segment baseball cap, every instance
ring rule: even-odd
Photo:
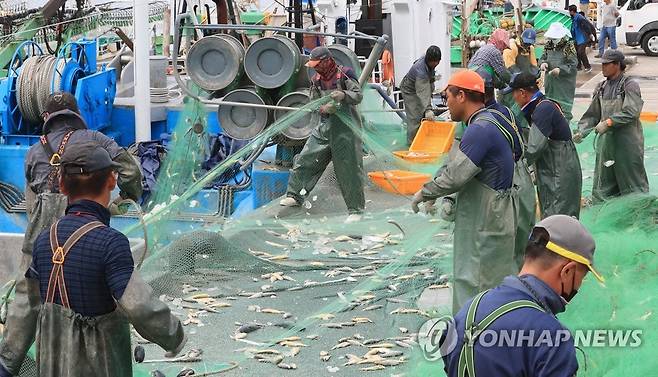
[[[601,60],[603,64],[614,62],[622,62],[626,59],[625,58],[624,54],[620,51],[619,50],[607,49],[602,56]]]
[[[96,142],[82,142],[68,145],[65,150],[61,158],[61,169],[67,174],[88,174],[93,172],[111,167],[117,169],[120,165],[112,160],[107,150]]]
[[[534,228],[543,228],[549,235],[549,239],[546,248],[567,259],[583,264],[590,270],[597,280],[603,283],[604,279],[596,270],[593,265],[593,257],[596,245],[594,240],[589,232],[578,220],[573,217],[565,215],[554,215],[548,217],[536,224]]]
[[[306,64],[307,67],[312,68],[318,65],[321,60],[332,57],[330,50],[325,46],[319,46],[314,48],[311,52],[309,60]]]
[[[521,37],[522,37],[522,41],[527,44],[534,44],[536,40],[536,32],[533,28],[529,28],[524,30]]]
[[[527,72],[518,72],[520,73],[515,73],[512,77],[510,82],[507,87],[501,90],[501,94],[510,94],[513,90],[531,87],[537,85],[537,78],[534,74]]]
[[[449,80],[447,86],[454,86],[463,89],[481,93],[485,94],[485,84],[483,78],[479,74],[474,71],[470,70],[461,70],[452,75]]]

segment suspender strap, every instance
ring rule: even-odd
[[[106,226],[97,220],[86,224],[75,231],[61,247],[57,238],[57,232],[58,220],[50,227],[50,241],[51,249],[53,253],[52,258],[53,267],[50,274],[47,292],[45,302],[54,304],[55,294],[56,290],[60,297],[62,305],[66,308],[70,308],[68,296],[64,278],[63,266],[67,255],[69,251],[81,238],[94,229]]]
[[[51,145],[49,143],[46,135],[41,135],[40,140],[41,144],[45,152],[49,159],[49,164],[51,165],[51,169],[48,176],[48,180],[49,188],[51,192],[55,192],[56,182],[57,177],[59,173],[59,169],[61,157],[68,142],[71,136],[76,130],[71,130],[65,134],[58,148],[58,152],[54,152]]]
[[[482,120],[487,121],[495,125],[507,140],[512,150],[513,153],[514,150],[514,142],[512,134],[499,122],[495,119],[496,118],[485,116],[483,116],[478,118],[478,120]]]
[[[511,125],[511,126],[515,132],[516,135],[519,142],[520,143],[521,143],[523,139],[522,138],[516,122],[515,118],[510,108],[505,107],[508,111],[509,117],[506,116],[501,112],[495,109],[489,109],[489,113],[490,112],[499,116],[506,122]],[[522,158],[523,157],[525,148],[521,147]]]
[[[466,318],[464,337],[458,365],[458,377],[475,377],[474,347],[477,339],[481,333],[485,330],[495,321],[502,316],[514,310],[526,307],[535,309],[544,312],[544,309],[534,301],[526,300],[516,300],[503,305],[495,310],[478,323],[474,323],[477,309],[482,298],[488,291],[484,291],[474,298],[468,310]]]

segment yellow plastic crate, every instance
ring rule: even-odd
[[[431,179],[431,175],[409,171],[399,170],[389,170],[385,171],[378,171],[367,173],[371,181],[384,190],[390,193],[404,195],[412,195],[422,188],[423,185]]]

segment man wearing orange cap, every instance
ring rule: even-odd
[[[342,123],[340,119],[334,115],[340,106],[346,107],[355,123],[359,123],[361,118],[354,107],[362,101],[362,92],[356,75],[352,69],[338,65],[327,47],[321,46],[313,49],[307,66],[314,69],[317,73],[312,80],[311,97],[315,99],[328,94],[333,100],[319,108],[321,120],[320,125],[314,129],[300,154],[295,157],[288,185],[286,198],[281,200],[280,205],[287,207],[300,206],[319,180],[328,164],[332,161],[339,187],[349,213],[346,222],[354,222],[359,220],[365,207],[365,196],[363,186],[363,168],[362,149],[360,139],[348,125]]]
[[[453,312],[457,311],[467,300],[483,290],[493,287],[506,276],[518,272],[514,257],[516,218],[513,203],[512,183],[514,172],[514,153],[507,132],[485,106],[485,84],[481,76],[471,70],[464,70],[453,75],[450,79],[444,95],[453,121],[462,121],[467,125],[458,149],[452,153],[450,161],[413,197],[412,208],[417,213],[419,204],[425,202],[426,209],[430,208],[437,198],[456,193],[453,266],[454,270],[453,301]]]

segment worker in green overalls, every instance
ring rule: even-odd
[[[560,106],[567,120],[570,121],[573,119],[572,111],[576,88],[577,62],[576,49],[569,30],[561,22],[554,22],[545,33],[546,43],[544,47],[544,52],[540,60],[540,67],[542,71],[546,72],[544,82],[546,97],[551,100],[556,101]]]
[[[332,101],[319,108],[321,119],[320,125],[314,129],[299,155],[295,156],[289,180],[286,197],[280,201],[280,205],[286,207],[300,206],[313,189],[324,172],[328,164],[332,161],[339,187],[348,209],[349,215],[345,221],[349,223],[360,220],[365,207],[364,180],[362,147],[360,138],[349,125],[344,124],[336,114],[341,106],[348,112],[355,123],[360,124],[360,117],[356,110],[356,105],[360,103],[363,97],[357,76],[352,69],[338,65],[327,47],[322,46],[313,49],[307,66],[314,69],[318,73],[312,78],[311,97],[316,98],[330,94]]]
[[[598,136],[596,144],[596,160],[592,193],[594,202],[598,202],[634,192],[649,192],[648,180],[644,164],[644,139],[640,116],[643,106],[643,102],[639,84],[625,74],[625,56],[620,50],[606,50],[602,58],[602,74],[607,78],[596,87],[591,104],[579,122],[573,138],[578,144],[595,129]]]

